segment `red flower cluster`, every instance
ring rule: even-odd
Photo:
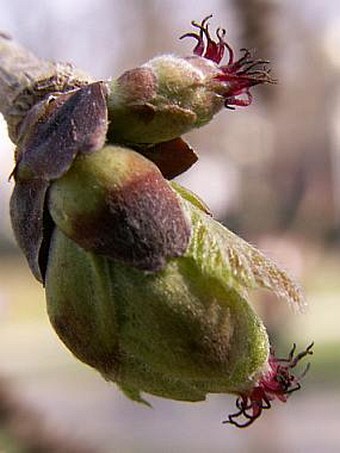
[[[219,72],[214,79],[226,83],[225,100],[225,107],[233,109],[233,106],[247,106],[251,104],[252,100],[252,96],[249,90],[252,86],[264,83],[273,83],[275,82],[270,75],[270,69],[266,66],[269,62],[265,60],[253,60],[250,50],[244,49],[240,50],[245,53],[241,58],[235,61],[235,57],[233,49],[224,39],[226,33],[226,29],[218,28],[216,31],[217,42],[213,40],[209,32],[209,27],[208,20],[213,16],[209,15],[200,24],[193,21],[192,25],[199,29],[199,33],[192,32],[184,34],[181,38],[190,37],[194,38],[198,41],[193,51],[195,55],[213,61],[217,66],[222,60],[227,49],[228,55],[228,61],[226,65],[219,66]]]
[[[247,393],[241,394],[236,401],[238,412],[230,415],[223,423],[229,423],[239,427],[246,427],[252,424],[261,414],[263,409],[270,409],[272,400],[278,399],[283,402],[286,402],[290,394],[300,389],[301,387],[299,382],[309,369],[309,363],[303,373],[299,376],[294,376],[289,370],[295,368],[299,361],[306,356],[313,354],[312,348],[315,343],[311,343],[305,350],[295,355],[296,345],[294,344],[287,359],[277,358],[271,353],[268,361],[269,369],[261,378],[257,384]]]

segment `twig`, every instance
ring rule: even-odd
[[[71,441],[60,433],[54,433],[52,426],[44,421],[41,415],[14,396],[12,389],[8,382],[0,377],[0,431],[4,433],[9,440],[13,439],[15,445],[19,445],[20,451],[27,453],[90,453],[95,451],[94,448],[86,447],[80,443],[75,441]]]
[[[31,107],[45,97],[53,93],[66,92],[85,85],[91,80],[90,76],[74,68],[71,64],[50,62],[40,59],[20,45],[16,43],[6,34],[0,32],[0,112],[3,114],[8,125],[9,135],[13,142],[17,143],[19,135],[19,127]]]

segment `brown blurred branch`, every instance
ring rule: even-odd
[[[39,101],[50,94],[58,92],[64,92],[87,84],[90,80],[89,76],[72,67],[70,64],[58,63],[41,60],[23,47],[13,41],[5,33],[0,33],[0,111],[4,116],[8,125],[9,135],[13,142],[16,143],[19,135],[19,128],[29,109]]]
[[[30,408],[15,397],[8,382],[1,378],[0,381],[0,431],[11,441],[23,452],[28,453],[89,453],[95,450],[81,445],[77,442],[70,441],[60,434],[54,433],[51,426],[44,422],[42,418],[37,412]],[[0,449],[3,452],[1,444]]]
[[[275,37],[275,33],[274,28],[275,24],[274,20],[280,9],[279,5],[276,1],[270,0],[234,0],[234,6],[239,16],[243,30],[243,34],[242,38],[245,45],[249,45],[251,42],[253,47],[259,50],[260,54],[269,56],[272,52],[271,46],[272,47]]]
[[[237,13],[240,22],[242,33],[241,39],[244,47],[248,48],[250,43],[253,49],[265,58],[271,59],[275,53],[274,49],[276,44],[275,19],[279,16],[280,10],[280,5],[274,0],[233,0],[233,5]],[[272,101],[275,96],[276,90],[260,90],[265,101]]]

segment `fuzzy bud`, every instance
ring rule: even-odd
[[[184,58],[171,55],[163,55],[155,58],[140,67],[126,72],[120,77],[109,84],[108,106],[110,123],[109,135],[114,141],[135,144],[152,144],[170,140],[183,134],[194,128],[200,127],[208,123],[222,107],[231,108],[250,105],[252,99],[249,89],[254,85],[273,82],[265,65],[268,62],[251,60],[251,53],[247,50],[239,60],[235,60],[233,51],[224,39],[225,31],[219,28],[216,33],[217,42],[210,37],[207,18],[200,24],[193,22],[193,26],[199,29],[199,34],[189,33],[182,37],[194,37],[198,42],[194,50],[194,55]],[[227,65],[220,64],[227,49],[228,55]]]
[[[190,235],[190,224],[183,211],[178,197],[165,181],[156,165],[135,151],[120,147],[107,146],[95,153],[79,155],[68,172],[52,184],[49,193],[48,207],[53,220],[64,233],[83,248],[130,264],[144,270],[155,271],[164,267],[167,259],[182,255],[186,250]]]
[[[189,168],[197,159],[195,152],[179,136],[206,123],[223,107],[245,106],[251,103],[250,87],[272,81],[264,62],[251,60],[248,50],[238,61],[224,38],[225,30],[216,30],[216,41],[210,37],[207,18],[200,23],[192,23],[198,32],[183,35],[197,40],[192,56],[183,58],[167,55],[158,57],[110,82],[95,82],[79,89],[45,98],[33,107],[22,124],[13,175],[15,184],[10,206],[13,230],[35,277],[45,285],[49,318],[58,335],[76,357],[96,369],[107,379],[114,382],[133,400],[144,402],[143,393],[184,401],[202,401],[210,393],[232,393],[237,395],[237,412],[229,415],[225,422],[239,427],[248,426],[276,399],[286,401],[289,395],[300,387],[300,378],[291,372],[302,358],[312,353],[312,345],[297,355],[294,348],[287,359],[277,359],[271,349],[265,327],[249,301],[249,290],[266,288],[299,309],[304,303],[300,290],[286,274],[257,250],[214,220],[205,204],[185,188],[168,181]],[[220,64],[227,51],[228,58],[226,64]]]
[[[142,401],[142,392],[183,401],[203,401],[208,393],[235,393],[241,395],[252,395],[253,391],[274,368],[270,358],[270,347],[266,331],[260,319],[248,301],[247,288],[267,287],[296,305],[302,300],[298,289],[286,275],[256,250],[213,220],[198,199],[175,185],[183,210],[192,223],[192,234],[187,250],[182,256],[168,261],[162,272],[146,273],[132,266],[86,251],[64,235],[58,226],[53,234],[46,278],[46,290],[49,316],[58,335],[76,356],[101,372],[106,379],[116,382],[131,399]]]

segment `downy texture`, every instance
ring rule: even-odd
[[[224,421],[241,427],[250,425],[274,399],[284,400],[301,385],[291,371],[303,357],[312,353],[312,345],[298,355],[293,348],[287,359],[277,359],[271,349],[265,327],[249,301],[249,291],[258,288],[269,289],[297,309],[303,308],[304,300],[298,287],[285,273],[257,250],[214,220],[209,210],[198,197],[170,179],[187,170],[197,159],[195,152],[180,137],[185,131],[206,125],[222,107],[248,106],[252,100],[250,88],[258,84],[272,82],[266,62],[253,60],[248,50],[236,61],[232,48],[224,39],[225,31],[218,28],[215,40],[211,37],[207,18],[200,23],[192,22],[196,32],[183,35],[197,40],[193,55],[185,58],[169,55],[159,56],[111,81],[93,83],[68,93],[55,93],[32,108],[22,126],[22,135],[16,151],[15,186],[11,201],[11,215],[14,232],[34,275],[45,286],[49,318],[58,335],[75,356],[96,369],[107,379],[116,383],[133,400],[147,402],[143,393],[184,401],[202,401],[210,393],[235,393],[237,410]],[[226,53],[227,61],[221,64]]]

